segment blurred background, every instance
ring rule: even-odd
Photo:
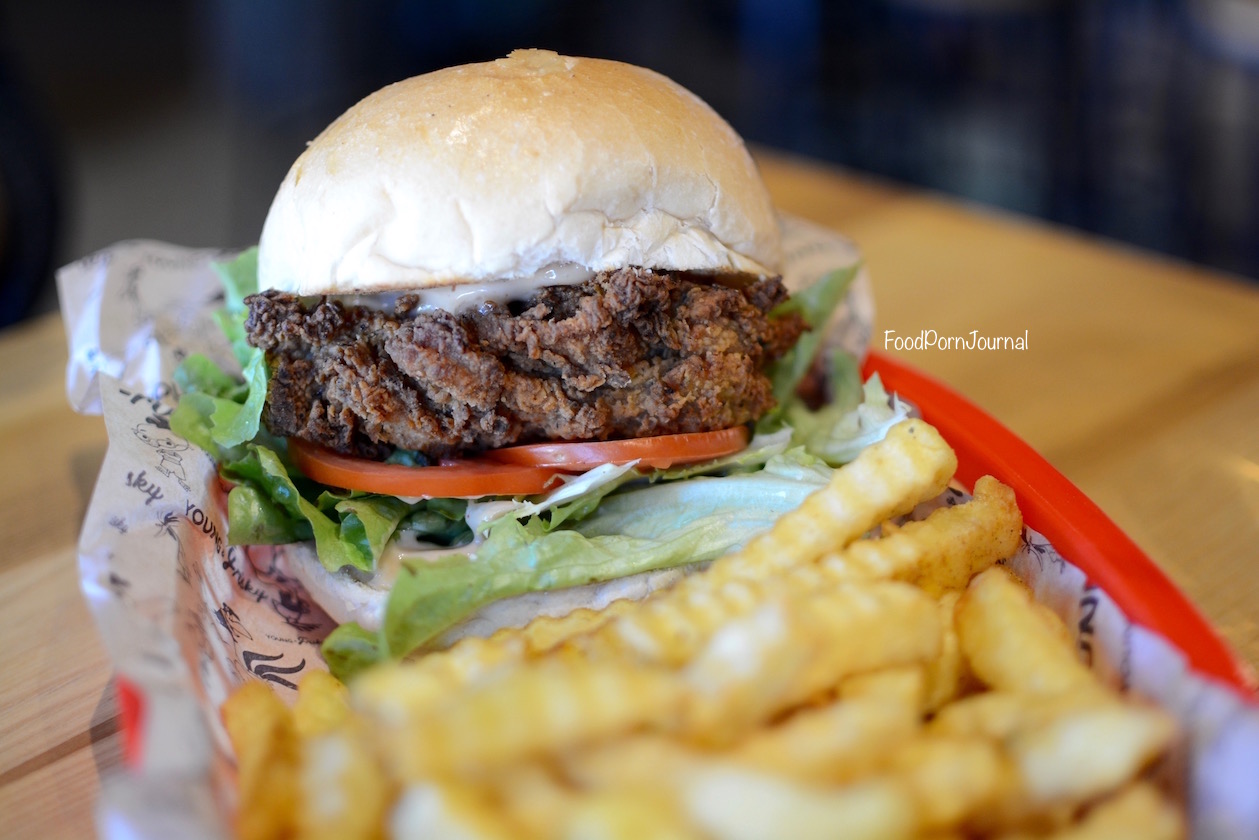
[[[197,246],[243,246],[255,241],[274,190],[305,142],[354,101],[387,82],[450,64],[496,58],[521,45],[626,60],[664,72],[705,98],[753,144],[819,158],[860,171],[1063,224],[1251,278],[1259,278],[1259,0],[848,0],[637,0],[447,0],[0,0],[0,325],[57,306],[50,276],[55,267],[120,239],[144,237]]]

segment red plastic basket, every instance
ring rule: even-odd
[[[987,473],[1014,488],[1027,526],[1043,534],[1055,548],[1108,594],[1130,619],[1162,636],[1183,652],[1194,670],[1232,686],[1253,701],[1258,684],[1254,671],[1236,656],[1196,608],[1167,576],[1086,496],[1032,448],[982,410],[939,383],[890,356],[872,350],[864,366],[863,375],[878,372],[886,388],[913,402],[956,451],[959,463],[957,478],[968,486]]]

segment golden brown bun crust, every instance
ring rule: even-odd
[[[529,276],[557,263],[602,271],[630,265],[664,269],[773,274],[779,263],[779,232],[769,197],[742,140],[713,110],[690,92],[655,72],[622,63],[525,49],[497,61],[445,69],[390,85],[360,101],[319,135],[294,164],[280,188],[266,220],[260,243],[260,286],[302,294],[357,293],[421,288]]]

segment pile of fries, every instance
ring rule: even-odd
[[[957,465],[954,454],[932,426],[911,419],[836,473],[831,483],[742,550],[642,602],[620,601],[601,611],[580,611],[367,672],[348,689],[324,672],[307,675],[291,710],[262,683],[244,685],[221,710],[236,751],[238,776],[237,832],[244,838],[716,838],[742,840],[761,838],[1177,838],[1186,834],[1181,810],[1150,778],[1178,734],[1167,713],[1109,691],[1079,662],[1064,625],[999,564],[1018,548],[1023,523],[1011,490],[990,477],[979,480],[970,502],[939,507],[922,520],[891,523],[944,491]]]

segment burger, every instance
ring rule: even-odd
[[[229,293],[222,323],[244,371],[243,386],[200,357],[185,363],[173,429],[216,454],[226,483],[232,542],[282,544],[287,566],[341,626],[324,645],[325,657],[342,674],[373,660],[616,597],[639,596],[740,544],[825,481],[844,405],[820,414],[801,407],[795,393],[814,365],[818,333],[852,275],[840,271],[793,299],[782,284],[779,219],[741,137],[699,98],[656,72],[617,62],[523,49],[497,61],[450,68],[387,86],[353,106],[312,142],[287,173],[268,214],[258,246],[220,269]],[[868,434],[869,418],[839,436]]]
[[[266,353],[271,376],[265,418],[272,432],[358,458],[381,460],[401,448],[431,461],[472,456],[522,443],[627,439],[731,429],[756,421],[775,403],[765,367],[794,345],[804,324],[797,313],[771,319],[769,312],[787,297],[776,271],[780,247],[777,220],[752,160],[736,133],[697,98],[655,73],[625,64],[522,50],[501,61],[448,69],[392,85],[366,98],[330,126],[296,161],[280,188],[261,233],[258,274],[263,293],[249,300],[248,341]]]

